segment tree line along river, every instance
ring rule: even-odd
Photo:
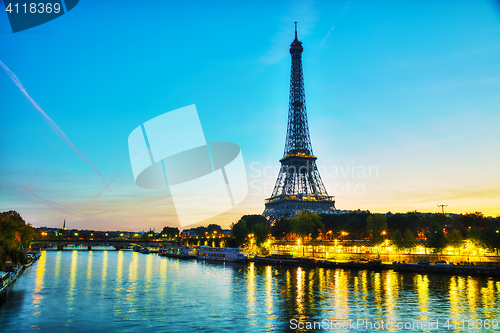
[[[361,323],[355,331],[375,331],[377,323],[380,331],[429,331],[425,325],[431,323],[439,323],[439,331],[499,331],[493,325],[500,317],[500,279],[493,277],[482,277],[423,274],[407,272],[354,270],[257,265],[253,263],[243,264],[214,263],[194,260],[187,261],[128,251],[107,250],[103,248],[90,251],[69,250],[59,251],[44,251],[41,258],[19,278],[10,291],[6,302],[0,306],[0,328],[7,332],[64,332],[88,332],[92,330],[130,332],[151,331],[178,332],[264,332],[304,331],[316,321],[325,331],[352,332],[354,323]],[[416,329],[398,329],[397,323],[417,325]]]

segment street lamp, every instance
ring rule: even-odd
[[[449,205],[440,204],[442,205],[437,205],[437,206],[442,208],[442,213],[444,216],[444,208],[448,206]]]

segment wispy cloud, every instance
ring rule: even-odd
[[[422,148],[432,146],[445,142],[450,141],[461,138],[461,136],[452,136],[454,137],[450,137],[438,140],[433,141],[429,141],[416,145],[403,148],[403,150],[410,150]]]
[[[474,186],[458,186],[454,188],[440,188],[442,189],[435,188],[430,192],[428,188],[416,189],[412,191],[393,191],[394,195],[400,200],[410,200],[415,203],[423,203],[443,201],[446,202],[464,199],[475,200],[480,199],[484,200],[487,199],[500,198],[500,190],[498,187],[499,183],[497,182],[484,187]]]
[[[38,200],[34,200],[24,195],[20,195],[15,192],[7,190],[1,187],[0,190],[14,197],[20,198],[24,200],[32,201],[46,205],[50,207],[55,210],[66,213],[75,214],[82,216],[88,215],[73,209],[67,208],[64,206],[59,204],[42,198],[33,193],[30,189],[25,187],[21,185],[4,179],[0,179],[0,181],[10,184],[25,190],[33,195]]]
[[[427,141],[413,145],[404,146],[396,148],[390,148],[382,151],[380,150],[376,152],[371,152],[363,154],[358,155],[354,154],[350,156],[354,159],[373,159],[374,157],[379,158],[383,157],[385,158],[389,158],[403,154],[408,152],[412,153],[420,149],[439,145],[446,142],[456,140],[464,137],[464,135],[460,136],[454,136],[436,140],[431,141]]]
[[[421,89],[425,91],[436,90],[437,90],[453,88],[461,86],[472,85],[483,84],[487,84],[500,82],[500,77],[491,77],[489,78],[484,78],[478,79],[459,82],[449,84],[434,86],[427,88]]]
[[[500,50],[500,45],[495,45],[497,46],[490,45],[490,46],[486,48],[482,48],[470,50],[468,50],[465,52],[456,53],[455,56],[462,57],[472,56],[480,54],[495,52],[499,52],[497,51]]]

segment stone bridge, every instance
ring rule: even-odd
[[[58,250],[63,250],[64,247],[70,245],[83,246],[87,246],[88,250],[91,250],[93,246],[114,246],[116,250],[122,249],[130,245],[134,246],[136,245],[144,247],[172,246],[178,244],[174,241],[152,241],[130,240],[122,239],[124,240],[64,240],[38,239],[30,242],[31,247],[38,245],[43,245],[56,246]]]

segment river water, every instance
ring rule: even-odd
[[[424,331],[443,332],[500,331],[496,320],[500,320],[500,279],[480,277],[399,273],[390,270],[377,272],[361,270],[261,266],[252,264],[235,264],[207,263],[195,260],[187,261],[128,251],[102,250],[87,251],[83,250],[45,251],[39,261],[26,270],[10,291],[6,302],[0,306],[0,331],[11,332],[262,332],[304,331],[314,325],[319,331],[354,332],[389,331],[393,332]]]

